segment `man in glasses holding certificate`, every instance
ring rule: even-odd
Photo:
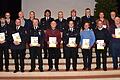
[[[83,31],[80,32],[81,39],[80,44],[81,45],[83,58],[84,66],[83,70],[91,70],[92,56],[92,48],[94,44],[95,40],[95,36],[94,33],[90,28],[90,23],[86,22],[85,22]]]
[[[20,65],[21,69],[20,67],[21,72],[24,72],[24,61],[26,46],[26,39],[25,28],[21,26],[21,20],[20,19],[16,19],[15,24],[15,26],[13,30],[12,29],[11,40],[10,38],[11,42],[11,47],[12,51],[15,64],[15,69],[14,73],[18,72],[19,70],[19,63]],[[20,59],[20,64],[19,61],[19,57]]]
[[[103,66],[103,70],[106,71],[107,69],[106,62],[107,64],[107,47],[109,43],[111,36],[109,32],[106,28],[103,27],[103,23],[100,19],[97,23],[97,26],[94,32],[95,33],[96,41],[95,47],[96,57],[96,68],[95,69],[97,70],[101,68],[101,53],[102,55],[102,60]]]
[[[39,20],[35,18],[34,20],[33,18],[33,26],[30,30],[28,36],[28,41],[30,48],[31,63],[31,68],[30,72],[35,71],[35,61],[37,55],[38,57],[39,70],[42,72],[43,72],[43,67],[42,54],[42,46],[44,38],[43,36],[43,32],[38,25],[39,24]]]
[[[56,28],[57,24],[54,20],[50,23],[50,27],[52,28],[46,30],[45,37],[45,41],[47,42],[48,46],[47,45],[48,49],[48,53],[49,53],[48,59],[48,63],[49,67],[48,71],[51,71],[53,68],[53,63],[52,59],[55,59],[55,67],[56,71],[59,71],[58,65],[59,63],[60,51],[59,53],[60,49],[59,51],[60,47],[61,39],[61,34],[59,30],[57,29]]]
[[[64,30],[63,37],[63,41],[65,45],[65,51],[66,65],[66,71],[69,71],[70,69],[70,63],[71,65],[70,59],[72,59],[72,66],[74,71],[77,71],[77,62],[78,48],[79,43],[80,39],[79,31],[75,29],[75,22],[72,20],[71,20],[67,23],[70,23],[68,25],[69,29],[65,31]]]

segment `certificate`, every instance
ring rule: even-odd
[[[82,45],[82,49],[89,49],[90,45],[90,39],[83,39]]]
[[[21,38],[19,33],[14,33],[13,35],[12,33],[13,40],[19,42],[21,42]]]
[[[115,30],[115,34],[116,38],[120,38],[120,28],[116,28]]]
[[[38,37],[31,37],[31,45],[33,46],[37,46],[38,44]]]
[[[69,45],[71,47],[76,47],[75,43],[76,45],[76,38],[69,38],[68,46]]]
[[[0,41],[5,41],[5,33],[0,33]]]
[[[104,40],[97,40],[97,49],[104,49]]]
[[[57,41],[56,37],[49,37],[49,47],[56,47],[56,41]]]

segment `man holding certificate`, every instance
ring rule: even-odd
[[[31,65],[31,70],[29,72],[35,71],[35,61],[37,55],[38,57],[39,70],[42,72],[43,72],[43,67],[42,54],[42,46],[44,38],[43,37],[43,32],[38,25],[39,24],[39,20],[35,18],[34,20],[33,18],[33,26],[30,30],[28,34],[28,42],[30,47],[29,51],[30,50]]]
[[[24,61],[26,46],[26,36],[24,27],[21,26],[21,20],[20,19],[16,19],[15,24],[16,24],[12,31],[10,32],[12,32],[11,37],[10,41],[11,39],[11,47],[12,51],[15,64],[15,69],[14,73],[18,72],[19,71],[19,63],[20,65],[22,67],[20,68],[21,72],[24,72]],[[17,58],[20,58],[20,64],[19,62],[19,59]]]
[[[90,23],[86,22],[85,22],[83,31],[80,32],[81,39],[80,44],[81,45],[83,58],[84,66],[83,70],[91,70],[92,56],[92,48],[94,44],[95,40],[95,36],[94,33],[90,28]]]
[[[1,18],[0,21],[0,71],[3,71],[3,54],[5,58],[5,68],[8,73],[9,70],[8,68],[9,64],[9,51],[8,53],[9,45],[9,38],[8,34],[9,36],[8,31],[8,27],[5,22],[5,18]]]
[[[103,27],[103,23],[100,19],[97,23],[97,27],[94,31],[96,39],[95,49],[96,55],[96,69],[95,67],[96,70],[101,68],[101,56],[100,56],[102,53],[102,57],[103,69],[105,72],[107,69],[106,63],[107,61],[107,48],[111,37],[109,36],[111,36],[109,32],[106,28]]]
[[[70,20],[68,25],[69,29],[65,31],[64,30],[63,36],[63,40],[65,47],[65,51],[66,65],[66,71],[69,71],[70,70],[70,66],[71,64],[70,59],[72,59],[72,66],[74,71],[77,71],[77,61],[78,51],[78,47],[80,39],[79,31],[75,29],[75,22],[72,20]]]
[[[55,59],[55,67],[56,71],[59,71],[58,64],[59,66],[59,62],[60,52],[59,53],[60,49],[61,38],[61,34],[59,30],[57,29],[56,28],[57,24],[54,20],[50,23],[50,27],[52,28],[46,30],[45,37],[45,41],[46,41],[48,45],[47,44],[49,56],[48,57],[48,63],[49,67],[48,71],[51,71],[53,68],[53,63],[52,59]]]
[[[118,36],[120,36],[119,32],[120,34],[119,28],[120,30],[120,18],[118,17],[116,17],[115,20],[115,24],[110,27],[111,29],[110,30],[112,37],[111,44],[112,48],[112,52],[113,64],[113,69],[118,69],[118,57],[120,57],[120,37]]]

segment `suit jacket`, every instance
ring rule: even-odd
[[[25,33],[25,28],[21,26],[20,27],[17,31],[16,27],[11,31],[12,33],[10,36],[11,48],[12,49],[25,49],[26,48],[26,44],[27,38],[26,40],[27,36]],[[13,34],[18,32],[20,35],[21,40],[20,45],[16,45],[12,42],[14,41],[12,35]]]
[[[76,38],[76,43],[79,47],[80,38],[79,31],[75,29],[72,31],[71,32],[68,28],[68,30],[64,31],[63,36],[63,41],[65,46],[68,47],[66,46],[69,42],[69,38],[73,37]]]
[[[60,48],[61,38],[61,34],[59,30],[57,29],[53,30],[51,29],[47,29],[45,35],[45,41],[48,42],[49,41],[49,37],[56,37],[57,39],[57,43],[58,43],[56,48]],[[49,46],[49,45],[48,44],[48,46]]]
[[[93,16],[91,16],[88,18],[87,16],[83,16],[81,20],[82,22],[82,29],[83,27],[85,22],[89,22],[91,25],[91,27],[90,28],[94,30],[96,28],[96,24],[95,19]]]
[[[62,19],[62,21],[61,21],[58,19],[56,19],[57,25],[57,29],[58,29],[62,32],[67,29],[67,20],[66,19]]]
[[[28,42],[30,45],[31,41],[31,37],[38,37],[38,42],[40,45],[40,47],[44,46],[42,45],[44,41],[44,33],[39,27],[36,29],[35,29],[32,27],[29,32],[28,35]]]
[[[49,29],[47,28],[51,28],[49,27],[51,22],[51,21],[55,20],[54,19],[50,17],[47,21],[45,16],[44,19],[43,17],[40,21],[40,27],[44,30]]]
[[[79,30],[80,30],[81,26],[81,21],[80,17],[75,16],[77,17],[75,18],[74,22],[75,20],[75,25],[76,27],[75,28]],[[70,18],[67,18],[68,23],[70,20],[73,20],[72,17],[68,17]]]
[[[9,41],[10,43],[9,39],[10,41],[9,37],[10,39],[9,34],[9,30],[7,25],[6,24],[2,27],[0,24],[0,33],[5,33],[5,43],[1,44],[0,43],[0,47],[4,47],[8,48],[9,46]]]

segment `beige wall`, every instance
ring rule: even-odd
[[[94,10],[93,12],[95,5],[95,0],[22,0],[22,10],[24,11],[26,19],[27,17],[28,19],[28,14],[30,10],[34,10],[36,13],[36,18],[37,16],[40,20],[41,17],[43,17],[43,12],[44,14],[45,9],[50,9],[52,12],[52,17],[57,18],[57,14],[59,10],[62,10],[64,13],[64,17],[66,18],[70,16],[70,12],[72,9],[76,9],[78,13],[78,17],[79,15],[80,17],[84,15],[84,9],[88,7],[91,8],[92,12],[93,15]]]

